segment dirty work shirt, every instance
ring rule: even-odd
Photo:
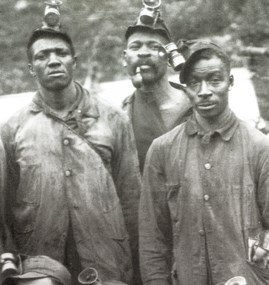
[[[202,285],[222,285],[229,279],[235,276],[244,276],[248,284],[263,285],[269,282],[269,269],[257,269],[255,265],[247,263],[248,251],[247,238],[255,236],[262,231],[269,228],[269,139],[254,128],[238,120],[231,111],[229,119],[221,127],[211,134],[204,134],[193,116],[186,122],[154,141],[148,153],[145,166],[139,214],[139,232],[142,275],[144,284],[169,284],[173,262],[175,271],[173,275],[177,280],[176,284],[185,285],[197,284]]]
[[[86,91],[80,85],[76,84],[78,97],[67,116],[62,119],[42,101],[41,97],[37,94],[30,105],[21,110],[4,125],[2,135],[8,159],[8,169],[7,208],[8,222],[19,251],[28,255],[45,254],[62,262],[65,258],[64,253],[69,225],[71,223],[75,242],[82,267],[92,266],[97,269],[101,280],[114,279],[129,283],[132,274],[131,257],[129,245],[129,235],[132,247],[137,247],[137,213],[140,185],[140,176],[134,139],[128,123],[127,116],[119,111],[105,105]]]
[[[184,92],[179,88],[177,84],[171,83],[173,87],[177,87],[180,96],[186,96],[186,100],[184,102],[180,102],[176,104],[172,108],[164,110],[160,110],[153,96],[145,96],[145,94],[138,94],[137,91],[123,102],[123,109],[126,110],[130,118],[132,124],[135,137],[139,160],[141,174],[143,171],[146,154],[153,140],[158,137],[162,135],[172,129],[179,124],[183,122],[189,117],[192,112],[191,105]]]

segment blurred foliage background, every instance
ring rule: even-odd
[[[252,70],[257,72],[257,65],[263,65],[262,74],[268,77],[268,57],[250,57],[242,56],[239,51],[242,46],[269,46],[269,0],[162,0],[161,14],[171,31],[175,41],[181,38],[189,39],[198,38],[211,38],[223,46],[232,57],[234,66],[249,65]],[[122,79],[126,77],[121,61],[121,55],[125,45],[124,34],[128,25],[134,22],[142,6],[141,0],[115,0],[111,1],[103,0],[62,0],[61,12],[62,16],[61,22],[71,34],[79,57],[79,65],[76,75],[78,80],[83,83],[87,76],[97,77],[101,81],[108,81]],[[0,60],[1,64],[0,73],[0,95],[35,90],[35,83],[28,72],[25,47],[31,31],[41,25],[44,8],[44,0],[0,0],[0,49],[1,55]]]

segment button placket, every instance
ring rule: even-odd
[[[63,140],[63,144],[66,146],[68,146],[70,144],[70,140],[67,138],[66,138]]]
[[[207,201],[209,201],[210,197],[208,194],[205,194],[204,196],[204,200]]]
[[[70,177],[72,173],[72,171],[70,170],[66,170],[65,172],[65,176],[68,177]]]
[[[210,170],[212,166],[211,165],[210,163],[205,163],[204,166],[206,170]]]

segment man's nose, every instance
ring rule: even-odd
[[[150,51],[148,47],[144,45],[140,47],[138,54],[138,56],[142,57],[146,57],[150,56]]]
[[[202,81],[200,87],[198,95],[200,97],[207,97],[212,95],[212,93],[209,89],[206,81]]]
[[[59,65],[60,63],[59,59],[57,55],[58,54],[52,53],[49,55],[49,60],[48,65],[50,66]]]

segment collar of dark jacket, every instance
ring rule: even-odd
[[[95,98],[85,89],[77,82],[75,82],[75,85],[77,93],[77,98],[73,105],[70,107],[69,112],[72,112],[76,109],[82,113],[80,114],[89,117],[98,118],[99,116],[99,111],[97,102]],[[40,92],[36,92],[30,106],[30,110],[35,113],[42,112],[58,117],[57,112],[47,105],[41,97],[39,93]]]
[[[225,123],[215,130],[216,131],[210,132],[211,136],[216,133],[220,135],[221,138],[225,141],[229,141],[233,136],[237,128],[239,123],[237,118],[234,113],[231,110],[228,118]],[[188,120],[186,124],[186,131],[189,136],[196,135],[204,136],[209,135],[202,128],[197,121],[194,114],[188,119]]]
[[[134,102],[135,96],[135,91],[133,94],[125,98],[122,103],[122,108],[125,109],[127,105],[132,104]]]
[[[129,103],[130,105],[133,104],[134,100],[135,100],[135,96],[137,92],[135,91],[134,93],[123,100],[122,104],[122,108],[125,109]],[[150,103],[155,100],[154,96],[150,96],[150,99],[149,96],[145,96],[144,94],[140,94],[143,96],[141,96],[144,102],[145,101],[146,103]],[[184,87],[181,85],[177,83],[170,81],[169,80],[169,84],[174,88],[179,90],[183,90],[184,92]]]

